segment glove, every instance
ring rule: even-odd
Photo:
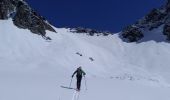
[[[72,75],[71,77],[73,78],[75,76]]]

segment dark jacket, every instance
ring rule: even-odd
[[[77,77],[82,77],[83,75],[87,75],[86,74],[81,68],[77,68],[77,70],[73,73],[72,77],[74,77],[75,73]]]

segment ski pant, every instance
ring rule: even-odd
[[[77,79],[77,89],[80,90],[82,77],[83,76],[79,76],[78,74]]]

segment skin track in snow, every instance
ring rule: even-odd
[[[80,91],[79,93],[79,91],[75,91],[73,95],[72,100],[79,100]]]

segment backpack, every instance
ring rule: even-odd
[[[78,68],[77,71],[77,75],[78,75],[82,76],[82,72],[83,73],[81,69]]]

